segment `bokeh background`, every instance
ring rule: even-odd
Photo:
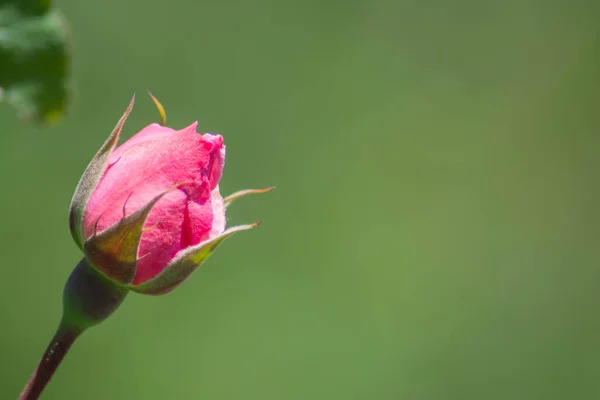
[[[145,90],[150,89],[167,108],[168,125],[179,129],[198,119],[200,130],[223,133],[229,150],[221,192],[276,185],[277,191],[241,201],[230,208],[229,224],[265,221],[259,229],[230,239],[184,286],[164,297],[131,296],[111,319],[82,335],[46,390],[43,399],[345,399],[409,400],[484,399],[600,399],[600,213],[600,3],[591,0],[423,1],[210,1],[107,0],[100,2],[56,0],[70,23],[76,96],[65,120],[49,129],[23,124],[7,106],[0,109],[0,250],[2,254],[0,302],[0,399],[16,399],[60,320],[62,286],[80,255],[68,232],[67,209],[77,180],[136,92],[139,100],[124,130],[126,138],[159,117]]]

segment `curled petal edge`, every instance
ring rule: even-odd
[[[138,285],[128,285],[127,287],[131,290],[138,293],[150,295],[158,295],[165,294],[174,289],[191,275],[214,251],[224,240],[239,232],[251,229],[262,223],[258,222],[253,224],[236,226],[228,229],[217,237],[180,251],[160,274],[150,280]]]
[[[83,219],[85,208],[93,192],[103,176],[108,166],[108,160],[110,155],[118,143],[120,133],[128,117],[132,110],[135,100],[135,94],[125,112],[118,122],[111,134],[96,154],[86,169],[79,182],[73,195],[69,210],[69,223],[72,236],[79,248],[83,249],[85,239],[83,235]]]

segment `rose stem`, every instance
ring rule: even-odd
[[[28,382],[17,400],[36,400],[40,395],[49,381],[74,342],[79,335],[78,331],[66,328],[61,324]]]

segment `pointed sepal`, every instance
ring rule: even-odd
[[[162,197],[182,184],[161,193],[135,212],[123,218],[118,222],[100,233],[95,232],[84,244],[83,250],[86,257],[94,267],[110,279],[122,284],[128,284],[132,282],[135,275],[138,249],[143,230],[144,224],[153,207]]]
[[[176,288],[182,282],[190,276],[214,251],[224,240],[239,232],[251,229],[259,225],[259,222],[253,224],[237,226],[228,229],[217,237],[181,251],[175,257],[165,268],[160,274],[150,280],[136,286],[132,285],[127,286],[131,290],[142,294],[155,295],[165,294]]]
[[[161,119],[160,125],[165,126],[166,122],[166,112],[163,106],[155,96],[148,90],[147,92],[157,108]]]
[[[88,166],[78,184],[72,199],[69,211],[69,218],[70,230],[73,238],[77,245],[82,248],[85,241],[82,224],[85,208],[93,192],[103,176],[108,166],[108,160],[110,155],[118,143],[119,137],[124,124],[134,105],[135,95],[126,110],[109,137],[94,157]]]
[[[225,207],[228,207],[233,201],[250,194],[259,194],[266,193],[274,189],[275,189],[274,185],[273,187],[270,187],[262,189],[252,189],[242,190],[234,193],[224,198],[223,202]]]

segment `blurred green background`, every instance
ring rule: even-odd
[[[50,129],[22,124],[8,107],[0,107],[0,248],[3,254],[0,299],[0,399],[17,398],[60,320],[62,286],[80,256],[68,232],[67,211],[73,190],[88,162],[112,129],[135,91],[139,99],[124,131],[127,138],[159,117],[145,90],[150,89],[166,107],[169,127],[181,128],[198,119],[200,130],[223,133],[229,150],[221,193],[276,184],[277,191],[238,202],[227,213],[230,225],[264,220],[264,226],[226,242],[192,278],[171,294],[158,298],[132,295],[112,318],[81,336],[48,387],[42,399],[416,399],[600,399],[600,245],[600,158],[600,3],[591,0],[429,1],[233,1],[229,2],[110,0],[95,2],[56,0],[71,25],[75,95],[68,117]]]

